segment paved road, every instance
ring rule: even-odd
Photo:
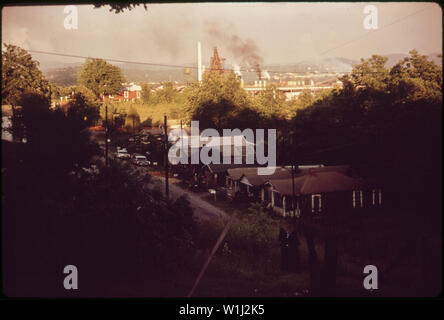
[[[176,199],[185,194],[188,198],[190,205],[193,209],[194,215],[198,220],[205,221],[212,221],[225,220],[228,216],[226,212],[219,208],[206,201],[201,198],[202,195],[197,194],[189,190],[180,187],[170,182],[169,185],[169,193],[170,199]],[[149,187],[154,188],[159,188],[165,195],[165,177],[152,176],[151,181]],[[141,172],[147,172],[141,168],[137,170]]]
[[[169,193],[170,199],[176,199],[183,195],[187,195],[191,206],[193,209],[195,218],[201,221],[212,221],[216,222],[220,220],[224,220],[229,216],[223,210],[202,199],[200,195],[191,191],[170,183],[169,186]],[[156,176],[151,176],[152,178],[148,188],[159,188],[165,194],[165,178]],[[100,148],[104,150],[105,148],[103,139],[98,138],[98,133],[93,133],[90,138],[99,143]],[[141,175],[147,173],[146,168],[134,166],[136,172],[140,173]],[[111,148],[109,152],[110,159],[115,157],[115,155]]]
[[[191,207],[193,208],[195,217],[201,220],[213,220],[226,219],[228,216],[223,210],[200,198],[200,196],[190,191],[173,184],[169,184],[169,189],[170,197],[177,198],[185,194],[187,195],[190,202]],[[153,177],[154,183],[161,183],[163,190],[165,187],[165,178]]]

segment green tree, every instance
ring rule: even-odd
[[[135,133],[140,124],[140,116],[137,111],[133,106],[130,106],[126,116],[125,126],[129,131],[131,127],[132,132]]]
[[[77,86],[73,87],[73,93],[79,93],[85,98],[88,103],[92,104],[96,104],[95,97],[96,99],[94,92],[86,87],[84,86]]]
[[[314,97],[310,90],[303,90],[297,98],[298,106],[300,108],[304,108],[310,106],[314,101]]]
[[[427,55],[420,55],[416,50],[412,50],[409,57],[407,57],[396,64],[390,71],[390,78],[389,89],[394,99],[401,99],[405,98],[413,101],[422,99],[435,100],[439,100],[442,96],[442,68],[434,63],[433,61],[429,61]]]
[[[316,101],[306,108],[298,111],[292,121],[292,153],[298,155],[298,161],[310,163],[347,163],[358,168],[361,175],[376,180],[387,195],[384,211],[390,222],[383,224],[380,218],[373,222],[378,224],[378,232],[372,236],[390,239],[389,224],[399,220],[395,213],[402,212],[403,224],[399,229],[399,238],[408,245],[407,252],[419,244],[423,236],[441,238],[442,232],[439,227],[442,213],[440,200],[442,165],[442,135],[442,68],[413,50],[408,57],[391,68],[385,66],[386,58],[375,55],[355,66],[351,74],[341,78],[343,87]],[[327,294],[324,290],[334,290],[335,272],[323,272],[335,269],[337,255],[336,240],[351,242],[349,236],[363,241],[362,226],[369,224],[358,217],[343,221],[332,215],[322,220],[315,230],[307,221],[301,220],[310,254],[310,267],[313,283],[312,294]],[[314,238],[324,238],[326,257],[324,268],[320,268],[314,244]],[[430,271],[426,266],[431,259],[438,266],[436,253],[431,252],[421,256],[424,274],[438,275],[439,271]],[[349,223],[356,223],[360,228],[345,227]],[[433,288],[433,283],[424,281],[426,287]],[[415,231],[409,230],[408,225],[415,226]]]
[[[59,101],[61,95],[60,94],[60,88],[56,85],[51,85],[51,100],[53,101],[57,101],[55,102]]]
[[[98,100],[102,94],[116,94],[122,87],[122,83],[125,82],[121,69],[118,67],[108,63],[102,59],[93,58],[86,61],[79,73],[79,83],[92,91]]]
[[[95,167],[91,166],[92,146],[87,130],[83,130],[76,119],[64,114],[61,110],[50,110],[47,98],[35,93],[27,93],[21,96],[20,103],[29,136],[29,142],[25,144],[8,143],[2,144],[4,159],[2,163],[2,208],[5,213],[3,223],[8,226],[3,239],[8,244],[3,252],[8,262],[4,269],[6,278],[5,287],[11,294],[20,295],[25,292],[38,296],[59,296],[67,293],[60,285],[51,285],[51,275],[48,271],[73,258],[78,265],[91,265],[85,276],[85,295],[106,295],[116,287],[106,280],[117,272],[127,286],[131,286],[136,278],[157,285],[149,291],[153,295],[158,294],[157,288],[162,285],[161,276],[170,277],[189,261],[195,230],[192,210],[184,197],[166,203],[161,193],[146,188],[147,177],[142,178],[127,166],[111,160],[109,168],[96,162]],[[18,280],[22,276],[31,279],[31,291]],[[34,268],[25,267],[35,260]],[[105,275],[100,271],[107,270]]]
[[[100,117],[99,105],[88,99],[80,92],[76,92],[73,97],[72,101],[70,101],[70,105],[68,109],[68,116],[75,120],[79,122],[79,126],[84,128],[92,126],[96,124]]]
[[[201,121],[202,128],[208,127],[221,129],[224,128],[249,127],[253,128],[259,125],[258,117],[258,111],[251,107],[251,101],[246,92],[240,85],[240,79],[233,73],[226,75],[222,75],[212,72],[205,74],[201,83],[196,83],[185,90],[184,94],[186,95],[188,104],[186,111],[188,119],[197,120]]]
[[[271,115],[276,112],[280,112],[283,106],[284,100],[277,89],[275,85],[268,85],[264,90],[260,91],[258,95],[254,99],[253,103],[257,105],[257,106],[263,113]]]
[[[37,157],[33,160],[40,165],[42,170],[50,170],[63,172],[63,170],[72,169],[75,164],[80,165],[87,163],[94,152],[94,147],[90,144],[88,132],[84,130],[85,126],[84,116],[88,109],[81,101],[81,96],[76,97],[73,101],[74,105],[69,107],[67,114],[59,109],[54,110],[50,109],[49,99],[43,95],[33,92],[27,92],[23,94],[18,102],[20,105],[14,117],[20,122],[20,126],[23,130],[26,138],[26,147]],[[54,162],[58,164],[50,164]]]
[[[59,86],[58,89],[59,97],[67,97],[65,96],[71,97],[75,89],[75,87],[73,86]],[[95,100],[95,95],[94,98]]]
[[[110,12],[114,12],[116,14],[123,12],[126,10],[130,11],[140,5],[144,5],[143,6],[146,11],[148,7],[146,3],[141,4],[139,3],[134,4],[128,3],[113,3],[109,4],[97,3],[93,5],[95,6],[93,7],[98,8],[109,5],[110,6],[109,10]]]
[[[159,103],[172,103],[177,95],[177,92],[174,87],[172,82],[163,82],[162,84],[162,88],[156,92],[155,97],[155,101]]]
[[[361,64],[355,65],[353,68],[351,77],[353,81],[356,86],[366,87],[368,89],[379,91],[383,91],[385,90],[389,80],[389,69],[384,66],[388,59],[389,58],[377,55],[372,55],[372,57],[367,60],[361,59]]]
[[[49,98],[51,97],[51,87],[48,81],[44,77],[42,73],[38,68],[39,62],[32,59],[32,56],[25,50],[17,46],[8,44],[4,44],[2,52],[2,103],[17,106],[19,100],[22,94],[26,91],[33,91],[44,95]]]
[[[250,101],[249,100],[247,94],[243,88],[241,88],[239,78],[234,73],[230,73],[228,76],[210,72],[203,75],[203,79],[201,83],[195,83],[186,89],[186,93],[189,106],[189,115],[191,115],[194,109],[206,102],[219,102],[222,100],[232,101],[234,105],[241,106],[247,106]]]
[[[150,85],[148,84],[142,84],[142,93],[141,91],[142,97],[142,101],[147,104],[149,104],[153,95],[151,91],[152,89]]]

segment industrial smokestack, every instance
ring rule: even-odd
[[[202,80],[202,60],[201,45],[200,40],[197,44],[198,58],[198,81],[201,82]]]

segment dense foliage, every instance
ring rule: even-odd
[[[441,162],[442,68],[412,50],[410,57],[389,68],[385,67],[386,58],[376,55],[356,66],[351,75],[342,78],[344,85],[342,89],[335,90],[329,95],[315,102],[309,107],[298,112],[291,122],[292,135],[294,143],[293,148],[297,161],[328,162],[344,162],[356,165],[366,165],[374,170],[370,174],[394,188],[401,188],[410,194],[417,194],[409,200],[417,199],[419,190],[412,186],[427,185],[427,192],[439,192],[439,186]],[[427,200],[420,205],[429,205]]]
[[[51,109],[49,97],[31,87],[12,95],[17,106],[13,119],[13,132],[19,132],[24,139],[13,143],[2,141],[2,207],[4,231],[3,242],[8,244],[3,249],[3,288],[8,296],[60,296],[73,294],[63,288],[63,268],[67,265],[75,265],[79,270],[83,296],[122,295],[121,283],[130,284],[147,294],[158,295],[162,284],[160,278],[173,275],[184,263],[192,247],[195,224],[192,211],[185,197],[167,203],[160,192],[147,189],[148,177],[135,173],[132,167],[113,162],[107,168],[103,163],[103,152],[91,139],[87,128],[95,123],[99,117],[99,108],[87,88],[67,88],[63,94],[74,95],[65,110],[61,108]],[[141,288],[139,279],[153,283],[151,287]]]
[[[85,63],[79,73],[79,83],[92,91],[98,99],[102,94],[111,95],[116,94],[122,87],[122,83],[124,82],[124,78],[121,69],[118,67],[108,63],[104,60],[100,59],[92,58]]]
[[[140,5],[144,5],[143,6],[146,11],[148,7],[146,3],[141,4],[139,3],[128,3],[130,2],[125,3],[119,2],[121,3],[112,3],[108,4],[100,3],[95,3],[93,7],[98,8],[109,5],[109,10],[110,12],[114,12],[115,14],[122,13],[126,10],[130,11]]]
[[[23,93],[26,91],[34,91],[42,94],[49,98],[51,94],[51,87],[46,79],[44,79],[42,72],[38,69],[39,62],[35,61],[27,51],[15,45],[4,44],[2,51],[2,104],[17,105],[18,101]]]

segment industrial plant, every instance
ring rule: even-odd
[[[273,71],[269,71],[265,69],[257,69],[261,67],[257,64],[254,69],[246,67],[242,67],[234,61],[231,68],[225,68],[224,63],[226,59],[220,57],[217,47],[213,46],[213,53],[211,57],[209,66],[207,68],[202,62],[202,49],[201,42],[198,42],[197,47],[198,81],[202,81],[202,78],[205,73],[214,72],[220,74],[227,74],[232,72],[238,76],[242,87],[250,94],[255,95],[264,90],[268,87],[273,86],[287,101],[296,98],[303,90],[308,90],[312,93],[319,91],[341,87],[342,83],[337,78],[345,74],[342,72],[320,72],[310,68],[305,72],[288,72],[284,73]]]

